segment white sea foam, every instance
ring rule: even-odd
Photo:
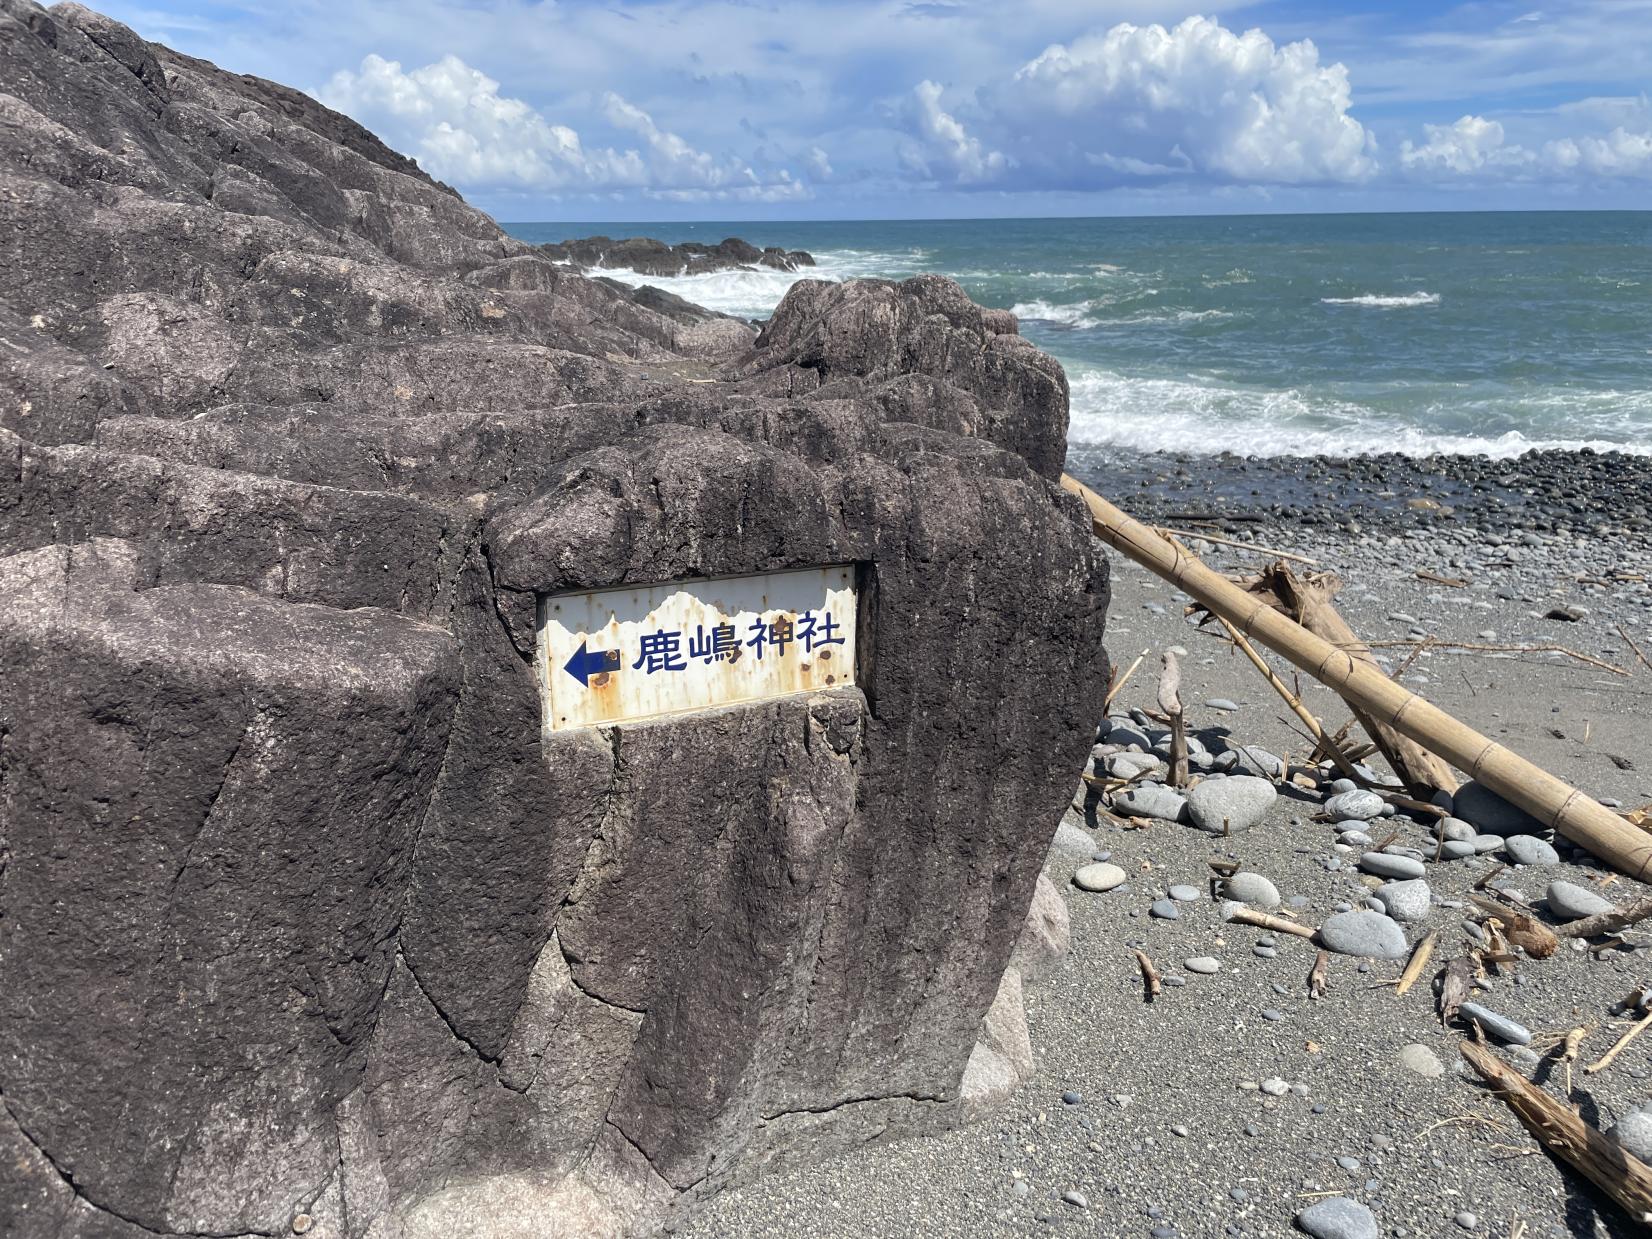
[[[1325,297],[1320,299],[1323,305],[1350,305],[1377,308],[1403,308],[1439,304],[1441,299],[1439,294],[1419,290],[1413,293],[1397,295],[1367,294],[1351,297]]]
[[[1533,449],[1612,450],[1652,457],[1652,445],[1628,440],[1598,438],[1531,438],[1513,431],[1493,437],[1431,431],[1401,424],[1364,405],[1306,394],[1294,389],[1270,390],[1241,388],[1190,379],[1151,379],[1125,376],[1107,370],[1070,368],[1071,402],[1069,442],[1198,454],[1230,453],[1257,456],[1325,455],[1349,456],[1390,451],[1412,456],[1477,453],[1505,459]],[[1627,438],[1639,404],[1652,398],[1652,393],[1604,393],[1618,396]]]
[[[1101,322],[1091,312],[1097,304],[1090,300],[1064,305],[1053,304],[1040,298],[1027,302],[1018,302],[1011,307],[1011,311],[1020,319],[1046,322],[1079,329],[1095,327]]]
[[[588,274],[612,278],[632,286],[652,285],[712,310],[744,318],[767,318],[793,284],[808,278],[836,282],[854,278],[873,276],[900,278],[921,271],[928,252],[915,249],[902,252],[845,250],[816,253],[817,266],[790,272],[766,268],[727,270],[701,274],[666,276],[647,274],[624,268],[594,268]]]

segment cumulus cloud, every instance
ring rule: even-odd
[[[986,149],[978,138],[971,136],[957,119],[941,107],[942,85],[925,79],[916,86],[906,101],[903,116],[915,140],[902,147],[901,158],[907,169],[926,179],[950,181],[966,185],[990,181],[1001,175],[1010,163],[1000,151]]]
[[[1475,115],[1465,115],[1449,126],[1424,124],[1425,143],[1418,145],[1408,140],[1401,145],[1400,165],[1411,176],[1453,179],[1543,179],[1587,177],[1602,180],[1652,178],[1652,132],[1639,132],[1618,124],[1605,134],[1563,136],[1529,145],[1508,141],[1503,124]],[[1583,110],[1575,104],[1556,110],[1561,115]]]
[[[572,192],[636,191],[668,199],[723,198],[769,201],[808,196],[808,188],[785,171],[762,177],[742,161],[701,151],[676,134],[661,128],[647,112],[610,91],[601,98],[601,116],[615,129],[641,139],[637,147],[586,147],[575,129],[549,121],[525,101],[501,94],[500,83],[453,55],[408,72],[397,62],[369,53],[356,71],[341,70],[317,93],[321,101],[360,120],[416,159],[433,175],[472,189],[530,189]]]
[[[1259,29],[1236,34],[1212,19],[1193,16],[1172,28],[1126,24],[1050,47],[1016,71],[1007,82],[982,94],[993,142],[1015,151],[1020,166],[1039,169],[1045,182],[1083,187],[1129,177],[1201,176],[1214,180],[1283,185],[1361,181],[1375,173],[1374,139],[1350,113],[1351,95],[1348,73],[1342,64],[1321,64],[1316,46],[1308,40],[1278,46]]]

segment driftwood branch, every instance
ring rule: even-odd
[[[1303,925],[1247,907],[1242,906],[1233,910],[1227,919],[1231,922],[1246,924],[1304,938],[1313,938],[1316,932],[1313,928]]]
[[[1116,699],[1146,656],[1147,651],[1145,650],[1136,657],[1122,675],[1117,677],[1110,686],[1106,694],[1103,705],[1103,715],[1110,713],[1113,704]]]
[[[1552,1155],[1595,1184],[1640,1225],[1652,1224],[1652,1169],[1582,1119],[1578,1114],[1503,1064],[1487,1047],[1466,1041],[1459,1047],[1464,1058],[1518,1117],[1540,1144]]]
[[[1162,656],[1162,671],[1157,694],[1158,703],[1167,720],[1170,730],[1170,777],[1173,787],[1184,788],[1188,785],[1189,763],[1184,713],[1179,694],[1181,677],[1178,660],[1174,652],[1166,651]]]
[[[1554,932],[1563,938],[1587,938],[1616,932],[1634,925],[1652,916],[1652,895],[1641,899],[1630,905],[1576,920],[1558,926]]]
[[[1598,1060],[1584,1068],[1585,1074],[1594,1074],[1606,1068],[1624,1048],[1644,1031],[1648,1025],[1652,1023],[1652,1012],[1648,1012],[1645,1016],[1624,1033]]]
[[[1439,930],[1431,932],[1417,944],[1395,988],[1395,996],[1402,996],[1411,988],[1422,973],[1434,950],[1439,938]]]
[[[1447,641],[1431,637],[1414,641],[1403,639],[1368,642],[1370,648],[1397,648],[1422,645],[1444,651],[1504,653],[1551,653],[1563,655],[1585,664],[1624,677],[1631,675],[1629,671],[1595,657],[1557,644],[1528,644],[1516,645]]]
[[[1389,680],[1376,667],[1294,621],[1163,538],[1069,476],[1062,477],[1062,485],[1086,504],[1096,537],[1172,583],[1253,640],[1278,653],[1338,693],[1354,709],[1473,776],[1482,785],[1631,877],[1643,880],[1652,872],[1652,838],[1590,797]]]
[[[1145,1001],[1150,1002],[1162,993],[1162,982],[1159,974],[1147,955],[1139,949],[1134,949],[1134,954],[1141,972],[1145,988]]]

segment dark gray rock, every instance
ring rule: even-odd
[[[1319,931],[1319,942],[1329,950],[1344,954],[1390,960],[1405,958],[1408,949],[1403,928],[1386,915],[1368,910],[1352,910],[1334,914],[1326,919]]]
[[[1373,1214],[1366,1206],[1345,1197],[1328,1197],[1313,1203],[1297,1213],[1295,1220],[1297,1226],[1315,1239],[1378,1239],[1379,1230]]]
[[[1107,570],[1080,506],[1055,485],[1065,457],[1067,383],[1059,366],[945,279],[797,286],[761,332],[662,294],[595,280],[518,241],[359,127],[301,93],[176,54],[76,5],[0,0],[0,185],[0,878],[0,1165],[0,1218],[25,1205],[60,1239],[156,1233],[287,1234],[300,1208],[328,1235],[512,1232],[556,1213],[572,1233],[631,1233],[771,1162],[962,1120],[1026,1070],[1017,947],[1040,869],[1101,710]],[[861,569],[863,662],[853,687],[649,723],[541,735],[535,607],[541,593],[847,563]],[[804,261],[724,244],[715,260],[775,266]]]
[[[1472,824],[1484,833],[1502,836],[1525,835],[1540,835],[1549,833],[1548,827],[1477,782],[1469,781],[1456,791],[1453,803],[1453,812],[1456,817]]]

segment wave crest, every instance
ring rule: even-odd
[[[1390,295],[1378,294],[1366,294],[1350,297],[1324,297],[1320,299],[1322,304],[1333,305],[1351,305],[1376,308],[1403,308],[1439,304],[1441,299],[1439,294],[1419,290],[1409,294]]]

